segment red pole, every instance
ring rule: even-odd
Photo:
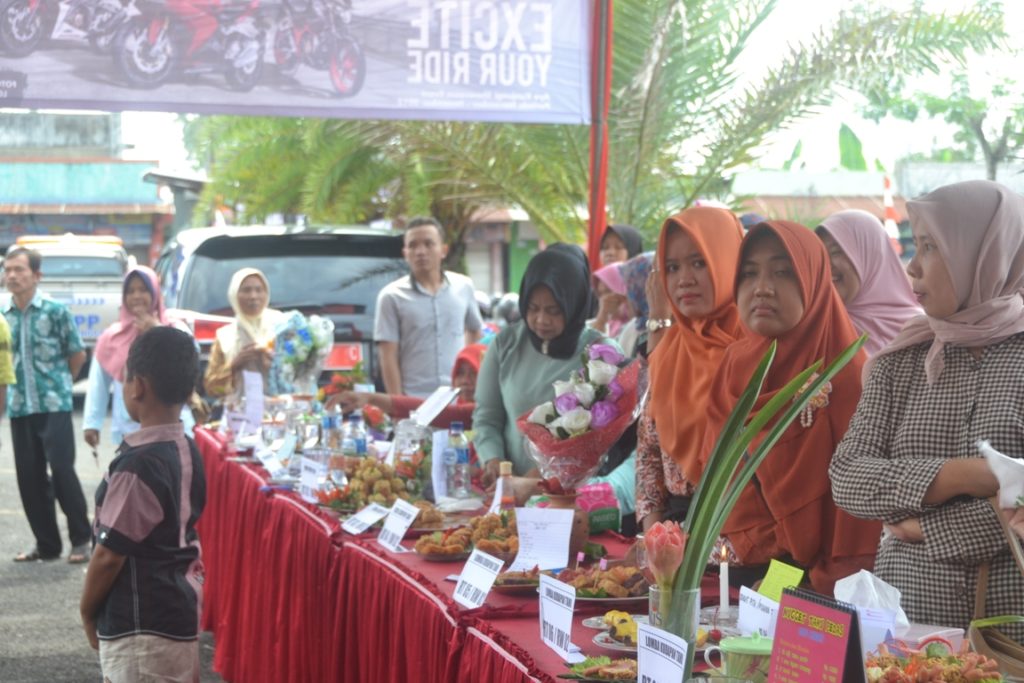
[[[595,5],[592,39],[591,81],[590,176],[588,242],[588,257],[593,270],[599,266],[600,241],[607,223],[606,210],[606,195],[608,152],[608,132],[607,119],[611,93],[612,69],[613,0],[598,0]]]

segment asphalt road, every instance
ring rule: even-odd
[[[34,541],[22,510],[16,482],[8,422],[5,418],[0,425],[0,681],[8,683],[94,683],[101,680],[97,655],[89,646],[80,626],[78,606],[84,575],[84,565],[68,565],[65,560],[25,564],[12,562],[18,552],[32,548]],[[89,506],[91,516],[95,490],[113,455],[108,428],[106,424],[101,435],[100,464],[95,463],[84,440],[78,443],[76,466]],[[200,639],[203,683],[223,680],[212,670],[213,638],[208,632]],[[66,556],[69,549],[64,515],[58,510]],[[74,419],[77,434],[81,436],[81,414],[77,410]]]

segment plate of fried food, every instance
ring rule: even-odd
[[[515,514],[508,511],[503,511],[499,513],[490,513],[473,518],[470,522],[470,527],[472,531],[472,541],[475,547],[502,560],[508,564],[514,559],[519,549],[519,542],[515,522]]]
[[[641,570],[634,566],[616,566],[603,570],[596,566],[586,569],[564,569],[558,575],[558,579],[576,588],[576,600],[582,602],[605,603],[627,603],[646,604],[648,600],[649,585]]]
[[[580,663],[569,665],[570,673],[558,674],[558,678],[580,681],[585,681],[598,683],[636,683],[638,676],[637,661],[633,659],[619,659],[613,660],[605,655],[598,657],[589,657]]]
[[[425,534],[437,531],[441,531],[459,526],[457,523],[451,521],[433,504],[423,499],[412,503],[420,510],[412,525],[405,534],[405,538],[417,538]]]
[[[467,559],[472,552],[471,531],[466,527],[460,527],[453,529],[430,532],[420,536],[414,547],[414,551],[426,560],[436,562],[454,562]]]
[[[540,570],[536,566],[528,571],[507,571],[498,575],[492,587],[492,591],[503,595],[526,596],[536,596],[539,585]]]

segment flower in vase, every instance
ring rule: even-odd
[[[676,573],[682,562],[687,537],[676,522],[656,522],[645,534],[644,541],[646,548],[649,567],[659,588],[668,590],[672,588]]]

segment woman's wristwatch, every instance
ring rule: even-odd
[[[649,332],[653,332],[665,329],[672,326],[673,322],[672,318],[656,319],[647,319],[646,327]]]

